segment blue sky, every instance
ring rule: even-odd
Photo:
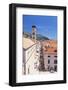
[[[32,25],[35,25],[37,28],[37,33],[47,37],[51,39],[52,39],[56,40],[57,38],[57,16],[44,16],[30,15],[24,15],[23,18],[23,26],[24,32],[30,32],[31,34],[32,30]]]

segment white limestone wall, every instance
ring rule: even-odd
[[[34,74],[38,73],[38,71],[37,67],[39,59],[38,61],[39,57],[39,55],[37,55],[36,50],[36,44],[34,45],[30,48],[25,51],[26,52],[25,55],[26,67],[26,74]]]

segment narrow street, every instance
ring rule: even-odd
[[[43,52],[42,43],[41,44],[40,55],[40,57],[39,64],[40,62],[39,67],[39,71],[45,71],[44,64]]]

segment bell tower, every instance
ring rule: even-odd
[[[34,24],[32,27],[32,38],[36,43],[36,26]]]

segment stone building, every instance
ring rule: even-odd
[[[57,72],[57,41],[53,40],[47,40],[43,42],[43,52],[44,62],[44,66],[46,71],[51,71],[52,70]]]

